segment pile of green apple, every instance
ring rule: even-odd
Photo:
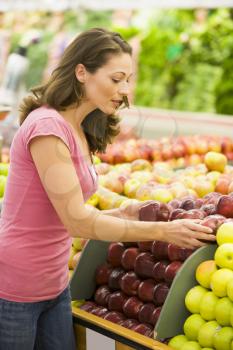
[[[216,235],[218,246],[214,256],[214,260],[203,261],[196,269],[196,279],[199,284],[190,289],[186,295],[185,300],[186,307],[191,314],[186,320],[183,327],[184,333],[176,336],[170,340],[169,345],[173,350],[198,350],[202,349],[209,350],[233,350],[233,222],[229,221],[222,224],[219,228]]]
[[[5,163],[1,162],[0,165],[0,201],[1,201],[4,195],[5,189],[8,173],[9,167],[9,163]]]

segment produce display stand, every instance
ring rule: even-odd
[[[172,284],[169,292],[154,330],[154,340],[131,331],[125,328],[91,314],[78,308],[73,308],[74,325],[75,325],[78,338],[85,338],[85,328],[89,328],[94,330],[113,339],[119,343],[117,350],[144,349],[157,349],[165,350],[171,349],[158,340],[172,337],[183,332],[183,324],[189,313],[186,309],[184,302],[186,293],[197,283],[195,279],[195,271],[198,265],[203,261],[213,259],[216,248],[216,244],[210,244],[196,250],[184,263],[182,267],[178,272]],[[84,249],[79,262],[72,276],[70,284],[71,288],[71,295],[73,300],[89,299],[93,296],[95,289],[95,275],[96,267],[106,261],[108,247],[110,242],[90,240]],[[82,336],[79,337],[80,332]]]

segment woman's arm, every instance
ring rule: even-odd
[[[197,247],[204,244],[198,240],[214,240],[216,237],[210,234],[212,231],[208,228],[200,225],[196,222],[192,220],[179,220],[166,223],[164,222],[143,222],[132,220],[122,219],[112,216],[104,215],[101,211],[85,206],[79,179],[72,161],[69,150],[62,140],[54,136],[41,136],[33,139],[30,143],[30,151],[44,188],[59,217],[71,236],[77,236],[89,239],[93,239],[111,241],[136,241],[159,240],[170,242],[186,247]]]

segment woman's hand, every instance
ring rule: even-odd
[[[164,223],[163,224],[162,235],[161,240],[166,241],[170,243],[173,243],[179,246],[194,249],[192,248],[197,248],[205,245],[209,242],[212,242],[216,240],[216,236],[212,234],[213,230],[200,224],[201,220],[182,219],[180,220],[176,220]]]

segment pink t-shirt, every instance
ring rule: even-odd
[[[40,179],[29,149],[29,143],[34,137],[46,135],[54,135],[62,139],[69,149],[81,186],[85,202],[97,189],[97,178],[95,169],[90,167],[82,155],[73,135],[71,127],[57,111],[42,106],[30,113],[15,135],[12,143],[10,156],[11,160],[9,172],[0,221],[0,297],[11,301],[30,302],[52,299],[59,295],[68,286],[68,261],[71,242],[71,238],[61,221],[49,199]]]

